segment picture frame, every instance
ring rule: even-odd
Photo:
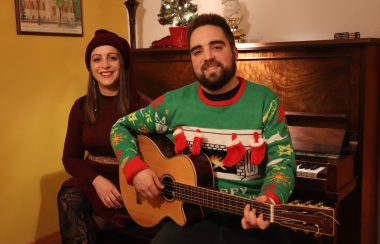
[[[17,34],[42,35],[76,36],[83,36],[82,4],[82,0],[15,0],[16,17],[17,27]]]

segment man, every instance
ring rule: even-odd
[[[142,197],[148,199],[158,197],[164,186],[156,174],[138,155],[134,137],[127,129],[140,133],[155,134],[165,134],[174,141],[174,149],[177,154],[189,149],[194,156],[202,152],[208,155],[213,167],[216,188],[220,191],[252,199],[262,203],[277,204],[286,202],[294,187],[294,177],[295,165],[294,154],[281,102],[277,96],[266,87],[248,81],[236,75],[236,63],[238,55],[232,32],[224,19],[216,14],[204,14],[197,17],[189,26],[188,35],[189,47],[193,69],[198,82],[167,93],[155,100],[147,107],[120,119],[114,126],[111,132],[111,143],[125,174],[128,184],[132,184]],[[274,224],[270,225],[269,220],[261,213],[257,215],[257,210],[247,205],[242,213],[243,218],[228,214],[222,213],[212,209],[205,209],[205,220],[182,228],[171,222],[167,222],[151,243],[235,243],[241,241],[249,241],[253,243],[272,243],[276,241],[287,242],[282,229]]]

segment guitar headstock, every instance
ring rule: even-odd
[[[313,233],[317,236],[324,235],[334,236],[336,231],[336,224],[338,223],[335,218],[335,212],[334,208],[323,206],[323,203],[311,204],[310,202],[302,203],[296,201],[291,203],[279,205],[276,205],[274,210],[275,222],[281,225],[289,227],[294,230],[301,230],[307,233]]]

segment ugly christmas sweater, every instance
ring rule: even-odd
[[[173,91],[169,92],[158,98],[146,107],[121,118],[116,122],[111,131],[111,143],[114,151],[122,166],[129,185],[137,173],[149,166],[139,158],[136,143],[136,137],[131,134],[128,129],[144,134],[165,134],[175,142],[175,151],[179,153],[187,148],[195,154],[203,151],[209,158],[213,167],[216,188],[220,191],[253,199],[260,195],[267,195],[277,204],[286,202],[294,188],[295,176],[295,157],[281,101],[272,91],[265,86],[250,82],[240,78],[240,88],[234,97],[226,101],[211,101],[205,97],[199,84],[194,83]]]

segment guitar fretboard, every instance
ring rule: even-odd
[[[242,215],[246,205],[250,205],[251,207],[256,209],[257,213],[262,213],[270,219],[273,214],[272,206],[270,204],[260,203],[256,201],[242,197],[237,196],[217,191],[216,190],[182,184],[177,182],[164,182],[166,188],[164,194],[169,195],[174,198],[182,201],[195,204],[204,207],[220,210],[220,211],[240,215]]]

